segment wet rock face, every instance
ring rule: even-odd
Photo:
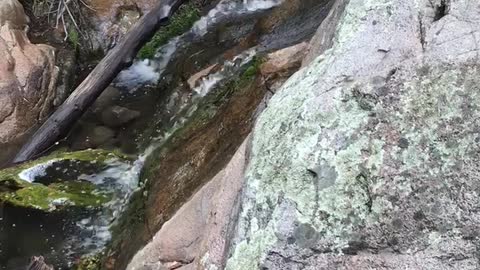
[[[242,187],[244,167],[246,162],[245,154],[249,140],[247,138],[234,155],[228,165],[215,176],[209,183],[204,186],[183,206],[177,212],[174,217],[164,224],[162,228],[144,248],[137,253],[127,267],[128,270],[171,269],[175,266],[187,269],[202,269],[202,264],[208,262],[215,265],[221,270],[224,260],[224,253],[227,249],[229,244],[228,234],[231,226],[235,226],[230,217],[231,209],[237,205],[238,195]],[[208,260],[200,262],[201,254],[209,250]]]
[[[0,65],[0,145],[7,146],[17,142],[25,133],[48,115],[53,104],[57,75],[58,71],[55,65],[54,49],[46,45],[37,45],[31,44],[24,29],[28,20],[20,3],[14,0],[0,2],[0,56],[3,60]],[[0,165],[7,158],[9,149],[5,149],[0,157]]]
[[[247,158],[247,151],[250,140],[245,139],[228,164],[222,169],[204,186],[165,223],[148,244],[137,253],[129,264],[127,269],[163,269],[162,266],[171,269],[170,265],[189,267],[193,269],[208,269],[208,265],[213,265],[219,269],[223,268],[225,264],[225,259],[224,255],[228,250],[230,242],[230,234],[235,225],[235,220],[232,216],[232,209],[238,207],[238,199],[243,183],[243,174]],[[298,56],[305,52],[306,42],[268,54],[258,65],[257,72],[261,79],[256,81],[255,88],[268,87],[269,91],[274,92],[277,86],[287,79],[300,65],[303,58]],[[152,205],[166,205],[173,196],[169,194],[168,198]],[[188,167],[184,167],[180,173],[188,175]],[[195,172],[201,172],[201,168],[210,165],[205,162]],[[241,115],[245,115],[246,103],[243,103]],[[180,156],[195,157],[196,154],[187,153]],[[208,147],[206,140],[202,139],[202,147]],[[168,184],[162,184],[162,190],[168,189]],[[283,64],[282,60],[290,60],[288,65]],[[264,105],[260,105],[256,110],[261,111]],[[247,69],[245,73],[250,74],[252,70]],[[203,130],[197,134],[202,134],[207,132]],[[171,153],[165,156],[169,157],[175,154]],[[264,97],[264,104],[269,97]],[[164,160],[157,164],[165,164]],[[203,257],[208,253],[208,258]],[[195,159],[190,158],[189,162]],[[239,89],[235,91],[243,91]],[[216,124],[212,126],[220,126]]]
[[[323,22],[331,32],[319,32],[313,51],[324,52],[291,78],[278,92],[260,118],[254,132],[250,164],[246,174],[246,184],[236,236],[226,269],[475,269],[480,267],[477,259],[479,212],[478,163],[480,159],[477,128],[480,114],[478,43],[480,36],[480,7],[468,1],[415,1],[374,1],[352,0],[337,2],[331,16]]]

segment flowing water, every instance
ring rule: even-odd
[[[223,0],[206,15],[202,17],[195,23],[191,29],[179,37],[174,38],[159,49],[154,59],[150,60],[138,60],[133,63],[131,67],[121,72],[114,83],[120,87],[135,88],[147,84],[156,83],[163,73],[172,57],[179,47],[184,46],[193,40],[202,38],[219,24],[223,22],[255,14],[272,8],[282,3],[284,0],[245,0],[239,1]]]

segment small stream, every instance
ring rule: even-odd
[[[282,3],[284,0],[243,0],[241,1],[221,0],[216,7],[209,11],[207,15],[200,18],[189,31],[178,37],[173,38],[165,45],[160,48],[153,59],[139,60],[135,61],[129,68],[121,72],[114,82],[114,85],[130,89],[134,89],[147,84],[153,84],[157,83],[172,58],[177,53],[182,53],[180,49],[185,47],[192,42],[201,42],[203,37],[212,32],[220,24],[229,21],[233,21],[250,16],[260,16],[266,11]],[[215,48],[218,50],[222,48]]]

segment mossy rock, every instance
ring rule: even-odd
[[[93,255],[88,255],[81,257],[79,261],[76,264],[74,268],[76,270],[101,270],[102,258],[105,255],[102,253],[98,253]]]
[[[117,153],[101,150],[85,150],[76,152],[55,152],[48,156],[12,167],[0,170],[0,201],[12,204],[19,207],[32,208],[50,212],[60,210],[66,207],[85,207],[92,208],[99,207],[110,200],[110,194],[98,191],[96,187],[93,183],[86,181],[56,181],[47,185],[33,182],[27,181],[21,177],[21,173],[29,170],[37,168],[45,170],[46,168],[65,161],[70,161],[87,162],[98,165],[99,170],[108,166],[108,161],[119,160],[130,160],[130,157]]]
[[[153,58],[159,48],[167,43],[171,39],[182,34],[187,31],[193,26],[196,21],[200,19],[200,11],[192,4],[188,4],[181,7],[172,17],[169,24],[159,30],[148,43],[144,45],[138,53],[138,57],[142,59]]]

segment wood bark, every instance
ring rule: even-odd
[[[36,157],[52,145],[69,131],[69,130],[103,91],[115,78],[122,69],[131,65],[141,47],[153,36],[158,28],[167,23],[169,18],[180,6],[185,0],[160,0],[158,4],[149,12],[142,17],[129,31],[120,43],[115,46],[99,63],[83,82],[77,87],[63,104],[54,112],[21,149],[14,159],[14,163],[20,163]]]

